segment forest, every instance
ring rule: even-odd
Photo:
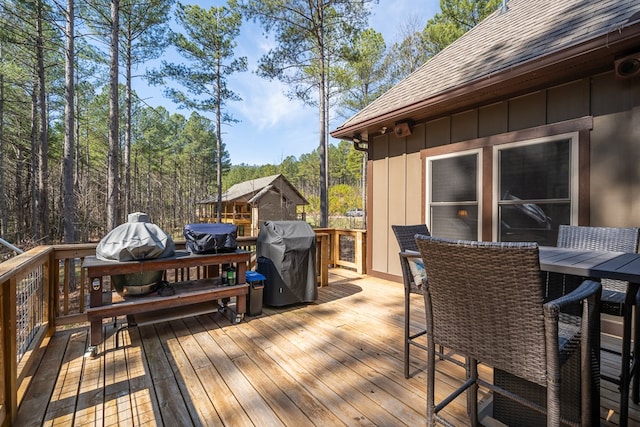
[[[424,23],[408,17],[396,40],[387,44],[380,33],[368,26],[369,6],[375,0],[306,2],[302,0],[231,0],[209,8],[167,0],[0,0],[0,234],[1,238],[24,249],[45,243],[94,242],[125,220],[128,212],[146,211],[155,223],[178,236],[184,224],[195,221],[195,201],[221,194],[234,183],[282,172],[310,203],[305,211],[317,214],[323,227],[331,215],[342,215],[347,209],[366,206],[362,190],[366,184],[366,153],[354,149],[350,141],[328,144],[329,117],[350,117],[496,9],[500,0],[440,0],[440,11]],[[284,158],[280,164],[231,164],[221,127],[234,121],[227,106],[239,97],[229,83],[231,75],[247,70],[247,58],[236,55],[236,41],[245,21],[259,22],[271,35],[277,46],[258,60],[257,75],[285,83],[290,96],[318,109],[318,147],[310,153]],[[163,107],[150,107],[132,88],[136,79],[167,88],[164,96],[183,107],[185,114],[171,113]],[[144,65],[161,57],[169,45],[184,59],[178,63],[165,62],[152,70]]]

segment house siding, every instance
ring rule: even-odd
[[[640,141],[640,78],[625,80],[616,79],[613,73],[609,72],[526,94],[414,125],[411,136],[400,138],[387,134],[371,138],[370,160],[372,173],[369,198],[369,254],[371,274],[401,276],[397,254],[399,249],[390,227],[393,224],[411,224],[424,222],[423,166],[420,157],[420,150],[458,142],[523,130],[588,116],[593,116],[593,127],[590,132],[589,224],[597,226],[640,226]]]
[[[372,173],[370,177],[372,193],[377,196],[368,198],[369,205],[368,210],[372,218],[375,218],[375,223],[370,226],[366,236],[381,248],[372,252],[366,258],[371,260],[371,267],[367,266],[367,271],[376,271],[385,272],[389,271],[389,257],[382,249],[388,248],[393,239],[389,239],[390,227],[388,194],[389,196],[389,155],[390,135],[385,135],[379,138],[380,142],[376,142],[372,148],[372,154],[377,160],[372,162]],[[368,243],[367,247],[371,247]],[[404,197],[407,196],[405,192]]]

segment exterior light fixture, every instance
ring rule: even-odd
[[[394,129],[394,134],[398,137],[405,137],[410,136],[412,132],[411,128],[412,124],[411,121],[402,121],[404,122],[399,122],[395,124]]]
[[[353,143],[354,145],[354,149],[358,151],[368,151],[368,141],[362,139],[361,134],[355,134],[352,138]]]
[[[634,77],[640,75],[640,53],[635,53],[618,59],[614,62],[615,70],[615,74],[617,78],[622,79],[626,79]]]

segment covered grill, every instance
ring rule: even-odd
[[[169,257],[175,255],[175,245],[171,237],[159,227],[151,222],[147,214],[140,212],[128,214],[128,221],[111,230],[99,243],[96,249],[96,255],[97,259],[120,262]],[[142,295],[153,291],[162,279],[163,271],[152,271],[111,276],[111,282],[117,292],[122,295]]]
[[[279,306],[315,301],[317,297],[317,288],[315,272],[315,259],[316,253],[315,234],[311,227],[305,221],[267,221],[262,225],[257,241],[257,270],[266,277],[264,285],[264,305]]]

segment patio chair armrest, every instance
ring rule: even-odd
[[[596,294],[601,295],[602,289],[601,283],[593,280],[584,280],[578,288],[567,294],[544,304],[545,313],[560,312],[561,309],[571,304],[573,304],[596,295]]]
[[[419,252],[415,251],[407,250],[408,251],[403,251],[399,252],[400,257],[403,258],[410,259],[421,258],[421,254]]]
[[[599,343],[600,301],[602,286],[600,282],[585,279],[578,288],[566,295],[544,304],[546,352],[548,366],[547,379],[547,390],[555,390],[554,394],[560,392],[561,366],[578,352],[580,359],[582,375],[590,376],[595,383],[599,377],[599,357],[600,347]],[[577,304],[586,300],[586,304],[582,304],[582,315],[561,314],[562,309],[572,304]],[[591,404],[588,393],[583,396],[582,409],[589,412]],[[595,365],[589,361],[597,360]]]
[[[426,279],[426,275],[424,271],[424,266],[420,252],[408,250],[399,252],[399,257],[403,275],[403,279],[406,292],[423,294],[424,279]]]

